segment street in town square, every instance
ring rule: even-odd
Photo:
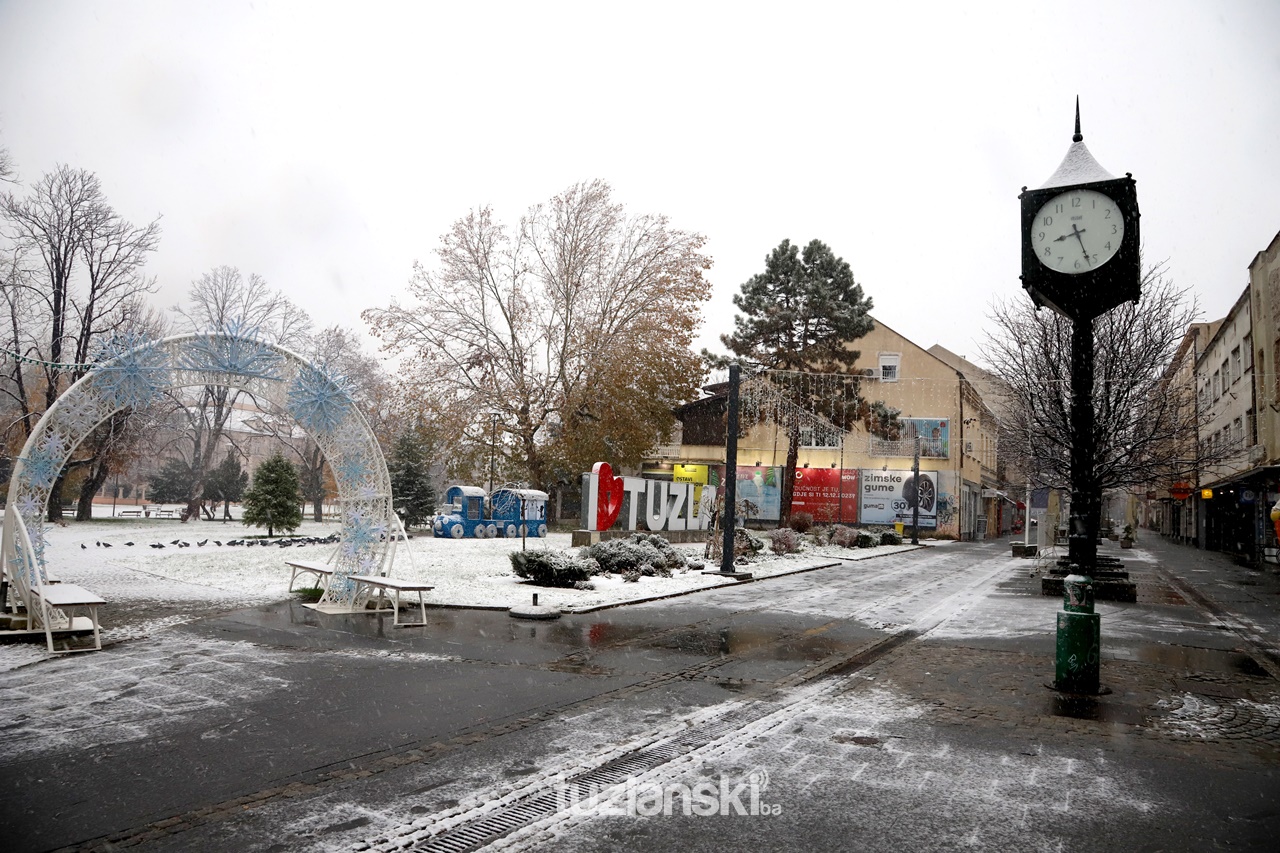
[[[28,645],[4,645],[0,818],[6,850],[653,850],[1272,850],[1280,817],[1280,578],[1152,535],[1122,555],[1139,592],[1137,603],[1100,602],[1102,696],[1084,698],[1053,691],[1055,622],[1063,600],[1040,594],[1048,559],[1011,558],[1008,540],[935,542],[859,560],[811,559],[788,573],[542,621],[517,620],[499,609],[429,608],[426,627],[393,627],[390,613],[320,614],[291,599],[240,607],[204,596],[205,617],[192,619],[186,587],[155,585],[115,621],[141,626],[108,639],[101,653],[45,658]]]

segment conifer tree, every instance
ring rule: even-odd
[[[429,478],[428,464],[424,446],[416,430],[406,430],[397,437],[388,465],[390,473],[394,507],[407,529],[421,525],[428,521],[434,508],[435,496]]]
[[[819,240],[812,240],[803,250],[786,239],[766,258],[766,269],[743,284],[741,293],[734,296],[734,303],[741,313],[735,317],[734,333],[720,336],[723,344],[740,360],[759,370],[846,372],[860,355],[848,345],[873,330],[872,303],[854,278],[850,265]],[[789,519],[800,443],[800,422],[796,419],[785,425],[788,439],[787,459],[782,482],[781,523],[785,526]]]
[[[249,475],[242,469],[239,458],[229,449],[224,459],[206,478],[205,495],[223,503],[224,520],[230,519],[230,502],[241,500],[248,485]]]
[[[301,523],[302,517],[300,502],[299,481],[296,469],[283,455],[277,453],[262,463],[254,473],[253,484],[244,495],[244,524],[268,528],[268,536],[274,536],[274,527],[279,527],[286,533],[294,531]]]

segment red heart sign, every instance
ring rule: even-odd
[[[616,521],[622,507],[624,492],[623,477],[614,477],[610,463],[600,462],[593,465],[593,474],[597,479],[597,490],[598,498],[596,510],[596,530],[609,530]]]

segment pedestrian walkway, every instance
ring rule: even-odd
[[[45,662],[6,674],[0,757],[0,824],[13,828],[5,849],[271,850],[438,849],[463,836],[512,850],[918,850],[969,846],[997,850],[1271,849],[1280,832],[1280,692],[1275,671],[1277,578],[1192,549],[1145,539],[1124,556],[1140,588],[1138,603],[1101,603],[1103,696],[1084,701],[1052,692],[1056,599],[1040,596],[1037,562],[1010,558],[1006,542],[952,545],[533,625],[491,612],[429,610],[427,628],[392,629],[389,616],[324,617],[286,602],[169,629],[163,643],[138,639],[82,659]],[[708,784],[730,814],[685,814],[681,797]],[[674,815],[638,813],[636,797],[657,792],[674,797]],[[55,696],[43,688],[51,677],[64,686]]]

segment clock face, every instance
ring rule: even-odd
[[[1055,196],[1039,209],[1032,224],[1030,237],[1037,257],[1046,267],[1065,274],[1081,274],[1100,268],[1119,251],[1124,234],[1123,216],[1115,201],[1103,193],[1086,189],[1076,189]]]

